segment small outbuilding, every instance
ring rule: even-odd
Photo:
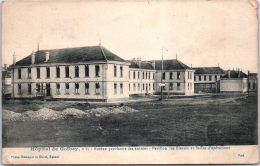
[[[248,76],[240,70],[234,71],[236,70],[228,70],[225,75],[221,78],[220,83],[220,92],[223,93],[244,93],[248,91]]]

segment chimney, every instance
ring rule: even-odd
[[[230,78],[230,70],[228,70],[228,78]]]
[[[13,65],[17,64],[16,63],[16,56],[14,51],[13,58]]]
[[[152,63],[152,65],[155,71],[155,60],[153,60]]]
[[[46,53],[45,51],[45,61],[46,63],[49,59],[50,54],[48,50]]]
[[[138,66],[139,66],[140,69],[141,67],[141,58],[137,58],[137,62],[136,60]]]
[[[31,64],[34,64],[35,62],[35,53],[36,52],[32,51],[31,60]]]

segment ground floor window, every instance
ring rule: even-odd
[[[170,83],[169,86],[169,90],[173,90],[173,83]]]
[[[75,83],[75,94],[79,94],[79,83]]]
[[[95,85],[95,92],[96,94],[100,94],[100,85],[101,84],[97,83]]]
[[[151,86],[149,82],[149,90],[151,90]]]
[[[68,95],[69,95],[69,83],[66,83],[65,86],[65,94]]]
[[[117,94],[117,85],[118,84],[114,83],[114,94]]]
[[[121,83],[120,86],[120,94],[123,94],[123,83]]]
[[[85,94],[89,94],[89,83],[85,83]]]
[[[22,93],[21,88],[21,84],[18,84],[18,94],[21,95]]]
[[[177,83],[177,90],[180,90],[180,83]]]
[[[28,95],[29,95],[33,94],[31,92],[31,84],[28,84]]]
[[[153,82],[152,86],[153,84],[153,90],[155,90],[155,84]]]
[[[138,91],[140,91],[140,83],[138,83]]]
[[[56,85],[56,94],[59,95],[60,95],[60,84],[58,82]]]
[[[145,86],[143,82],[143,90],[145,90]]]
[[[133,87],[134,85],[134,91],[136,91],[136,84],[134,82]]]
[[[36,92],[38,92],[39,94],[40,90],[40,84],[36,84]]]
[[[131,84],[129,82],[129,92],[131,89]]]

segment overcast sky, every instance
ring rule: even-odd
[[[29,55],[32,51],[37,49],[37,43],[39,43],[41,49],[50,49],[98,45],[100,38],[102,41],[102,45],[124,59],[130,59],[140,57],[144,60],[157,59],[161,59],[161,52],[162,46],[166,51],[164,53],[164,59],[175,59],[177,54],[179,60],[190,66],[196,67],[205,66],[217,66],[218,64],[224,69],[242,68],[245,72],[249,70],[257,73],[257,11],[253,3],[250,3],[246,0],[184,0],[186,1],[177,0],[175,1],[131,1],[126,2],[116,1],[111,2],[103,1],[99,2],[93,1],[70,1],[56,2],[52,1],[46,2],[10,2],[3,5],[3,53],[2,64],[12,64],[12,53],[15,52],[17,57],[17,61]]]

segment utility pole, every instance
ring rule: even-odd
[[[250,84],[249,80],[250,76],[249,75],[250,75],[250,71],[248,70],[248,80],[247,78],[248,85],[247,89],[248,93],[248,98],[249,96],[249,88]]]
[[[163,100],[163,88],[162,84],[163,76],[163,47],[162,50],[162,55],[161,68],[161,100]]]

